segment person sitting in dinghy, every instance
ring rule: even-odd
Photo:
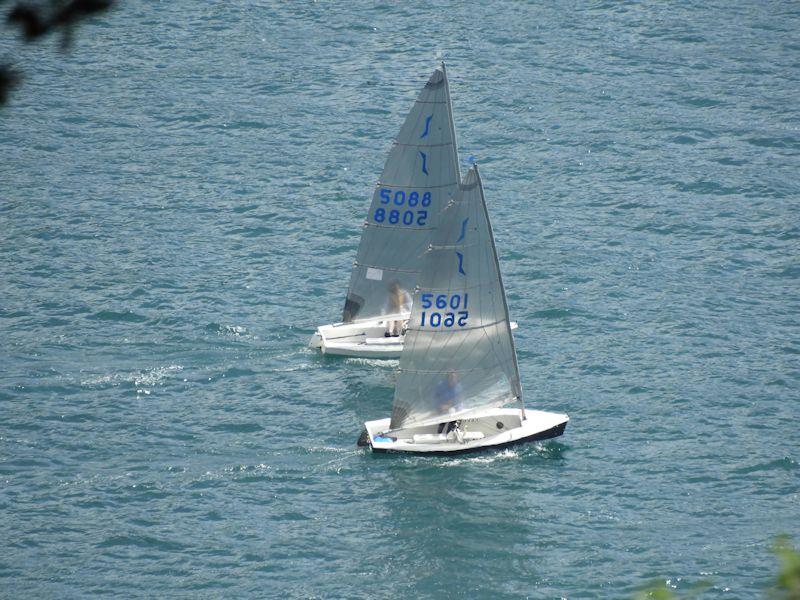
[[[459,411],[461,407],[462,387],[454,370],[450,370],[444,379],[439,382],[434,390],[434,397],[437,403],[437,410],[442,415]],[[437,433],[442,433],[447,426],[445,434],[456,428],[456,421],[439,423]]]
[[[394,281],[389,286],[387,299],[384,305],[384,314],[391,314],[408,313],[411,311],[412,301],[411,295],[401,287],[398,281]],[[387,321],[387,328],[384,337],[397,337],[403,333],[407,321],[399,320]]]

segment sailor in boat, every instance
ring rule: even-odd
[[[434,390],[434,396],[436,400],[438,409],[441,414],[456,412],[461,408],[462,387],[454,370],[449,370],[445,378],[438,383]],[[448,433],[456,428],[457,421],[439,423],[437,433]]]
[[[412,298],[410,294],[400,286],[399,281],[393,281],[389,287],[387,300],[384,305],[384,314],[391,314],[410,313],[412,305]],[[404,333],[408,321],[398,320],[387,321],[387,328],[384,337],[397,337]]]

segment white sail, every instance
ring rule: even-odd
[[[396,387],[390,426],[392,430],[453,419],[477,409],[498,406],[522,399],[516,356],[492,232],[477,166],[472,167],[454,197],[443,209],[439,225],[427,252],[418,279]]]
[[[415,287],[423,255],[437,226],[440,211],[457,189],[460,178],[448,83],[443,63],[430,77],[406,119],[392,147],[374,194],[364,227],[356,261],[353,266],[343,314],[344,323],[408,311],[409,307],[401,299]]]

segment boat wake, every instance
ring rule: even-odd
[[[385,360],[387,359],[381,359],[357,358],[353,357],[345,359],[346,364],[350,364],[371,367],[381,367],[395,369],[399,366],[399,360],[395,359]]]
[[[158,367],[148,370],[123,373],[117,373],[92,377],[80,381],[80,385],[88,387],[104,386],[108,385],[115,386],[128,383],[132,384],[137,388],[152,387],[160,384],[172,374],[177,373],[183,370],[183,365],[169,365],[162,367]]]
[[[519,451],[512,449],[505,449],[500,451],[487,453],[480,455],[457,458],[447,459],[436,465],[440,468],[446,468],[468,464],[490,464],[501,461],[512,460],[519,458]]]

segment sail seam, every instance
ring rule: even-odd
[[[420,148],[431,148],[451,146],[452,142],[443,143],[435,144],[419,144],[415,143],[413,144],[401,143],[394,140],[393,145],[396,146]]]
[[[420,293],[429,292],[433,292],[454,291],[456,288],[450,287],[433,287],[427,286],[424,288],[420,288]],[[460,286],[456,289],[460,290],[470,291],[482,288],[483,286],[479,284],[470,285]]]
[[[464,249],[478,246],[483,245],[479,242],[474,242],[476,243],[464,244],[440,245],[436,245],[430,244],[429,250],[447,250]]]
[[[435,185],[422,185],[400,184],[396,184],[381,182],[379,181],[376,185],[376,187],[402,188],[425,189],[434,189],[450,187],[455,186],[457,182]]]
[[[491,323],[478,325],[471,327],[459,327],[458,330],[454,331],[446,329],[422,329],[409,327],[408,331],[439,333],[443,333],[456,334],[463,331],[472,331],[480,329],[485,329],[494,326],[498,324],[507,322],[507,319],[502,319]]]
[[[362,263],[355,261],[356,266],[371,268],[375,268],[387,271],[405,273],[418,273],[418,270],[412,270],[390,267],[374,264],[370,264]]]
[[[380,229],[390,229],[406,231],[426,231],[435,230],[435,227],[417,227],[409,226],[401,225],[403,226],[382,225],[369,222],[365,222],[365,227],[372,227]]]

